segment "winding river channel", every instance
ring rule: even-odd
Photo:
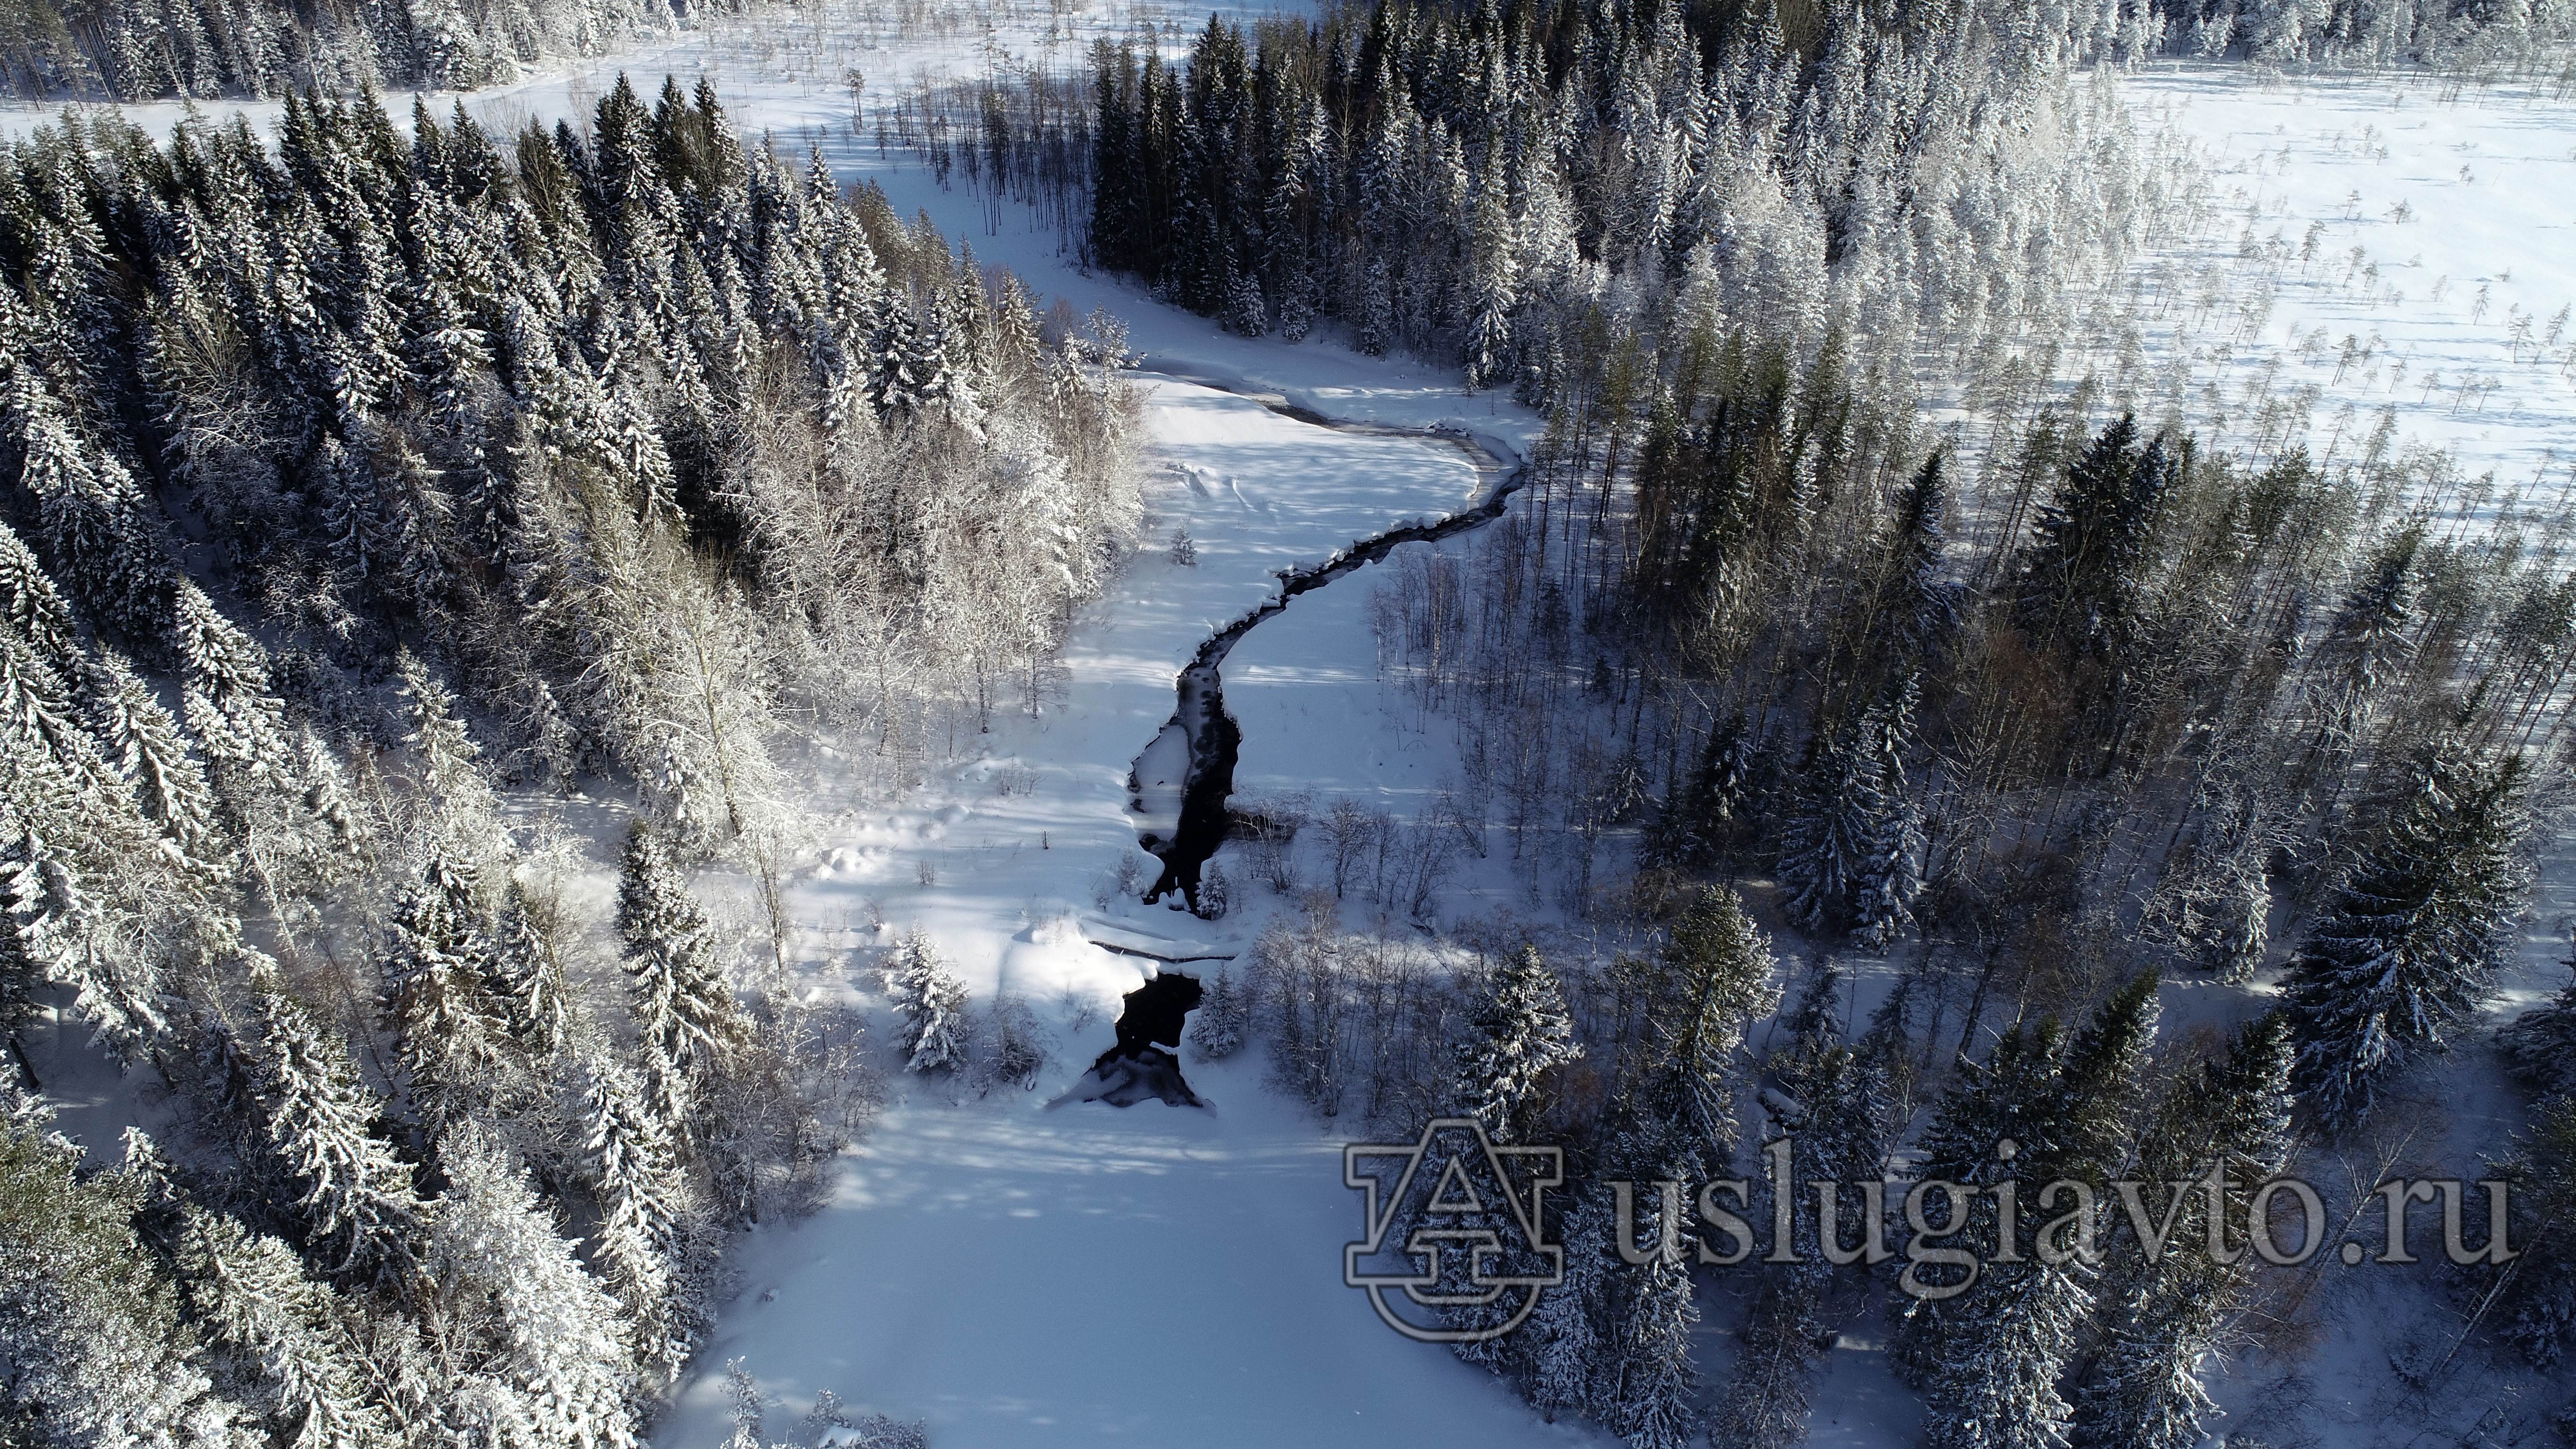
[[[1436,520],[1402,523],[1357,542],[1318,563],[1281,570],[1278,595],[1213,632],[1198,648],[1193,659],[1176,677],[1176,711],[1157,736],[1157,744],[1176,736],[1187,749],[1177,824],[1168,839],[1152,828],[1140,833],[1140,843],[1161,861],[1161,871],[1143,898],[1149,905],[1176,891],[1196,909],[1202,868],[1227,838],[1231,823],[1229,802],[1242,734],[1223,704],[1221,666],[1232,648],[1255,626],[1284,610],[1293,599],[1385,558],[1400,544],[1437,541],[1487,525],[1504,515],[1508,499],[1527,482],[1527,462],[1507,457],[1505,447],[1457,426],[1412,427],[1332,419],[1274,394],[1203,376],[1148,358],[1139,365],[1143,371],[1246,398],[1283,417],[1321,428],[1373,437],[1406,438],[1455,447],[1469,456],[1483,484],[1477,504]],[[1147,803],[1134,783],[1145,775],[1143,754],[1131,774],[1131,808],[1146,813]]]

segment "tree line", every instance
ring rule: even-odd
[[[901,782],[998,712],[1042,703],[1064,622],[1129,546],[1141,507],[1117,326],[1038,313],[1026,289],[865,193],[741,143],[712,89],[643,101],[621,80],[587,122],[495,140],[471,120],[295,95],[272,136],[191,120],[161,143],[116,120],[67,121],[7,147],[0,191],[0,1022],[12,1050],[0,1147],[9,1440],[32,1444],[633,1445],[707,1325],[730,1235],[808,1204],[822,1165],[869,1108],[872,1055],[855,1015],[790,995],[781,883],[796,829],[775,756],[802,729],[832,732],[877,780]],[[74,1071],[85,1039],[164,1106],[117,1148],[55,1131],[27,1044],[48,1033]],[[614,905],[594,916],[563,884],[582,856],[553,800],[582,790],[627,822]],[[704,892],[718,878],[747,906],[742,930]]]
[[[525,66],[547,59],[598,54],[644,35],[670,32],[706,13],[736,8],[636,0],[174,0],[12,0],[0,9],[0,86],[24,98],[141,100],[281,97],[300,90],[340,96],[380,87],[470,90],[518,78]]]

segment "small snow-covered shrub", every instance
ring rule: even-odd
[[[817,1449],[927,1449],[928,1439],[923,1425],[913,1421],[900,1421],[881,1414],[870,1414],[861,1417],[848,1426],[829,1429],[816,1441]]]
[[[996,996],[979,1021],[973,1072],[977,1094],[986,1095],[1005,1087],[1027,1090],[1034,1087],[1048,1057],[1045,1032],[1027,1003],[1015,995]]]

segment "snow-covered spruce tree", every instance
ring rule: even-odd
[[[524,1050],[540,1062],[551,1061],[569,1046],[574,1022],[572,999],[551,923],[519,879],[512,877],[493,935],[493,983],[500,998],[503,1024]]]
[[[2411,662],[2419,586],[2414,565],[2423,541],[2420,524],[2399,529],[2370,556],[2334,617],[2308,671],[2308,707],[2315,722],[2306,762],[2309,769],[2354,750],[2369,727],[2388,685]]]
[[[2019,562],[2014,617],[2035,639],[2070,658],[2100,668],[2113,694],[2104,705],[2118,711],[2145,629],[2147,576],[2154,559],[2157,522],[2177,471],[2162,437],[2140,444],[2134,418],[2125,416],[2107,426],[2068,466],[2050,498],[2040,508]]]
[[[1220,1060],[1235,1054],[1243,1044],[1248,1022],[1248,1003],[1228,968],[1220,966],[1215,978],[1208,984],[1205,999],[1197,1010],[1190,1032],[1190,1040],[1200,1056],[1208,1060]]]
[[[1958,1242],[1981,1256],[1973,1277],[1945,1264],[1918,1270],[1926,1287],[1959,1290],[1946,1297],[1916,1297],[1906,1305],[1894,1346],[1897,1365],[1927,1395],[1939,1444],[1971,1449],[2062,1444],[2072,1413],[2057,1384],[2076,1353],[2094,1301],[2096,1219],[2038,1199],[2040,1190],[2057,1178],[2104,1181],[2126,1151],[2156,1017],[2155,979],[2143,974],[2112,995],[2070,1044],[2052,1020],[2006,1032],[1983,1063],[1965,1063],[1924,1138],[1918,1176],[1983,1188],[2008,1178],[2020,1183],[2019,1233],[2006,1245],[1992,1192],[1972,1193]]]
[[[1776,1007],[1779,990],[1770,946],[1731,887],[1705,887],[1690,901],[1651,960],[1637,965],[1645,1041],[1631,1088],[1634,1114],[1683,1133],[1694,1144],[1685,1154],[1683,1176],[1695,1178],[1724,1161],[1732,1151],[1737,1131],[1735,1100],[1745,1080],[1739,1057],[1750,1024]]]
[[[404,897],[388,925],[382,967],[381,1023],[393,1034],[406,1092],[427,1137],[435,1141],[451,1123],[483,1114],[512,1094],[506,1077],[514,1073],[500,1003],[494,1000],[495,950],[481,923],[475,876],[468,864],[442,854],[431,857],[421,882]]]
[[[885,971],[891,1004],[902,1022],[896,1041],[908,1071],[921,1072],[953,1069],[962,1064],[966,1038],[966,990],[925,933],[915,930],[907,933],[894,947]]]
[[[437,1148],[449,1185],[430,1213],[423,1262],[436,1337],[460,1364],[460,1381],[451,1391],[451,1420],[457,1431],[478,1442],[516,1449],[627,1449],[636,1442],[630,1411],[630,1367],[619,1331],[619,1306],[583,1269],[520,1165],[488,1130],[469,1123],[452,1128]]]
[[[639,819],[629,831],[623,857],[617,923],[650,1108],[676,1137],[688,1138],[698,1094],[723,1057],[745,1042],[749,1028],[715,952],[713,928],[684,880],[661,831]]]
[[[138,1449],[231,1449],[253,1430],[247,1407],[216,1393],[205,1367],[203,1341],[132,1224],[137,1205],[113,1178],[83,1177],[79,1147],[13,1114],[0,1121],[0,1360],[8,1364],[9,1392],[0,1405],[0,1426],[12,1442],[47,1449],[134,1446]]]
[[[354,1310],[327,1286],[310,1278],[291,1247],[276,1237],[251,1231],[236,1220],[192,1205],[183,1209],[183,1227],[174,1252],[190,1306],[215,1342],[247,1361],[246,1388],[257,1388],[254,1404],[282,1442],[314,1449],[389,1449],[400,1441],[387,1413],[371,1394],[369,1366],[359,1363],[346,1319]]]
[[[677,1374],[703,1323],[703,1308],[694,1297],[695,1277],[684,1269],[683,1254],[689,1242],[692,1189],[675,1161],[669,1136],[650,1109],[639,1081],[621,1064],[601,1053],[584,1061],[585,1160],[598,1211],[589,1259],[620,1306],[631,1351],[650,1381],[667,1384]]]
[[[1647,1263],[1630,1269],[1619,1286],[1623,1310],[1616,1315],[1616,1332],[1604,1346],[1607,1382],[1597,1407],[1604,1423],[1635,1449],[1682,1449],[1697,1438],[1700,1416],[1696,1407],[1698,1381],[1690,1350],[1693,1331],[1700,1317],[1687,1255],[1679,1261],[1659,1253]],[[1662,1231],[1657,1219],[1663,1206],[1660,1201],[1639,1211],[1639,1234],[1649,1242]]]
[[[1914,924],[1913,907],[1923,891],[1922,873],[1926,848],[1922,807],[1908,786],[1904,756],[1911,744],[1919,689],[1915,678],[1909,675],[1895,691],[1878,702],[1863,723],[1863,736],[1875,746],[1880,809],[1870,831],[1853,893],[1853,942],[1867,949],[1884,950]]]
[[[1895,635],[1910,658],[1918,662],[1942,649],[1960,625],[1963,587],[1946,577],[1944,557],[1949,492],[1942,453],[1936,449],[1916,472],[1899,501],[1888,540],[1886,581]]]
[[[1598,1415],[1608,1361],[1601,1334],[1609,1318],[1612,1275],[1618,1271],[1609,1238],[1613,1217],[1606,1187],[1579,1192],[1563,1229],[1564,1275],[1560,1283],[1547,1289],[1523,1333],[1528,1364],[1526,1390],[1532,1403],[1551,1421],[1560,1414]]]
[[[407,702],[411,732],[404,738],[418,763],[421,784],[461,830],[486,829],[493,803],[490,786],[476,762],[481,753],[455,714],[456,696],[409,649],[398,649],[395,662],[399,691]],[[468,848],[481,842],[465,841]]]
[[[1651,960],[1624,960],[1621,969],[1639,1005],[1638,1035],[1609,1101],[1596,1177],[1638,1181],[1637,1241],[1656,1243],[1664,1233],[1655,1181],[1702,1181],[1731,1157],[1737,1129],[1734,1101],[1745,1083],[1745,1064],[1739,1061],[1747,1026],[1778,1003],[1771,953],[1732,889],[1715,886],[1696,895]],[[1569,1273],[1599,1275],[1552,1311],[1549,1336],[1535,1341],[1523,1370],[1531,1392],[1561,1396],[1557,1407],[1580,1409],[1636,1444],[1681,1444],[1697,1429],[1696,1376],[1687,1348],[1698,1313],[1688,1262],[1665,1262],[1659,1254],[1651,1265],[1570,1267]],[[1584,1250],[1596,1256],[1609,1250],[1610,1200],[1605,1186],[1578,1196],[1576,1215],[1591,1214],[1602,1239]],[[1565,1321],[1580,1311],[1588,1328]]]
[[[1686,787],[1670,789],[1643,845],[1651,861],[1683,869],[1702,869],[1716,862],[1742,827],[1755,793],[1761,745],[1742,711],[1734,711],[1712,722],[1701,744],[1699,758]]]
[[[2223,1362],[2256,1260],[2247,1250],[2242,1230],[2252,1190],[2285,1168],[2293,1143],[2289,1083],[2292,1058],[2288,1023],[2273,1012],[2243,1027],[2226,1053],[2172,1082],[2145,1127],[2129,1177],[2149,1182],[2143,1200],[2150,1224],[2165,1224],[2161,1242],[2142,1241],[2133,1221],[2108,1244],[2092,1365],[2079,1381],[2070,1438],[2084,1449],[2185,1449],[2206,1441],[2206,1421],[2218,1414],[2205,1382]],[[2214,1218],[2202,1181],[2224,1182]],[[2161,1197],[2167,1182],[2196,1184],[2176,1201]]]
[[[1858,944],[1882,949],[1912,923],[1912,906],[1921,889],[1923,838],[1921,809],[1908,790],[1904,757],[1911,746],[1917,687],[1910,675],[1843,728],[1817,734],[1802,774],[1797,808],[1783,828],[1779,870],[1791,916],[1811,932],[1849,929]]]
[[[1548,1074],[1581,1055],[1559,983],[1535,946],[1524,944],[1492,968],[1455,1051],[1453,1100],[1457,1110],[1476,1119],[1498,1141],[1524,1138],[1543,1109]]]
[[[2273,898],[2264,861],[2248,853],[2239,853],[2227,863],[2201,944],[2203,957],[2212,962],[2213,972],[2222,982],[2241,983],[2251,981],[2267,957],[2270,939],[2269,919]]]
[[[177,721],[121,654],[102,648],[86,666],[82,687],[88,721],[105,754],[131,786],[143,810],[191,860],[208,859],[214,799],[203,771]]]
[[[1750,1449],[1780,1449],[1804,1441],[1820,1348],[1829,1338],[1834,1269],[1823,1254],[1824,1236],[1818,1183],[1873,1184],[1886,1177],[1885,1165],[1906,1118],[1897,1077],[1904,1067],[1906,1006],[1902,987],[1857,1045],[1842,1044],[1833,1009],[1842,976],[1830,968],[1819,972],[1791,1017],[1791,1040],[1772,1054],[1771,1067],[1786,1103],[1781,1140],[1788,1141],[1794,1181],[1810,1185],[1805,1195],[1788,1205],[1798,1263],[1766,1268],[1740,1328],[1735,1370],[1711,1418],[1712,1439]],[[1836,1251],[1850,1251],[1868,1217],[1863,1187],[1845,1187],[1836,1195],[1834,1227]],[[1766,1184],[1757,1185],[1756,1213],[1773,1213]]]
[[[2379,814],[2383,824],[2361,843],[2288,967],[2285,1005],[2298,1046],[2297,1082],[2303,1103],[2331,1130],[2349,1129],[2368,1114],[2378,1094],[2422,1053],[2443,1049],[2486,992],[2524,906],[2530,872],[2524,857],[2523,769],[2519,756],[2489,757],[2450,737],[2425,746]]]
[[[44,982],[72,988],[74,1009],[91,1023],[94,1041],[125,1057],[135,1057],[156,1040],[167,1022],[163,989],[151,961],[112,935],[104,908],[84,887],[66,857],[0,803],[0,1023],[14,1030],[19,1014],[30,1007],[34,989]]]
[[[70,604],[44,570],[43,565],[15,529],[0,520],[0,616],[56,670],[68,670],[81,656],[77,620]]]
[[[383,1105],[359,1077],[345,1044],[328,1035],[287,985],[275,963],[244,948],[263,1028],[258,1049],[258,1092],[270,1149],[303,1193],[293,1206],[306,1229],[305,1252],[334,1279],[356,1283],[397,1282],[416,1269],[423,1210],[408,1168],[373,1130]]]

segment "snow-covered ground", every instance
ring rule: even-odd
[[[746,1290],[701,1355],[707,1371],[738,1354],[788,1414],[825,1386],[874,1409],[929,1420],[940,1443],[1028,1445],[1144,1438],[1177,1443],[1311,1444],[1336,1433],[1381,1443],[1574,1443],[1572,1431],[1543,1426],[1491,1379],[1438,1349],[1397,1340],[1339,1279],[1340,1245],[1357,1234],[1357,1197],[1342,1185],[1338,1140],[1261,1084],[1257,1053],[1188,1069],[1214,1114],[1162,1106],[1046,1105],[1110,1042],[1117,997],[1143,980],[1142,962],[1087,943],[1102,938],[1179,955],[1241,951],[1246,926],[1120,901],[1102,911],[1092,887],[1136,841],[1125,803],[1127,766],[1172,710],[1172,678],[1206,633],[1270,595],[1270,573],[1404,520],[1455,511],[1479,486],[1459,452],[1433,443],[1339,434],[1196,385],[1158,381],[1145,414],[1164,463],[1151,501],[1164,529],[1184,527],[1198,543],[1195,567],[1148,553],[1080,620],[1066,653],[1066,697],[1044,719],[997,719],[990,755],[893,815],[862,823],[794,896],[800,920],[927,927],[983,1001],[1002,991],[1024,997],[1058,1036],[1055,1058],[1034,1091],[958,1101],[955,1088],[915,1080],[848,1162],[821,1214],[757,1236],[741,1255]],[[1345,587],[1308,596],[1248,637],[1332,653],[1366,677],[1368,636],[1328,606]],[[658,1436],[665,1446],[711,1445],[725,1432],[720,1378],[703,1371]],[[863,924],[832,942],[822,969],[872,992],[866,948],[882,938]],[[1357,733],[1308,738],[1304,752],[1368,758],[1372,741]],[[991,784],[1016,767],[1036,784],[996,796]]]
[[[2288,401],[2312,456],[2354,459],[2389,404],[2403,443],[2451,451],[2461,482],[2446,489],[2447,509],[2557,508],[2576,473],[2576,257],[2576,101],[2513,88],[2456,91],[2437,79],[2335,74],[2270,80],[2237,66],[2159,65],[2126,81],[2142,130],[2166,129],[2199,145],[2209,179],[2210,244],[2147,264],[2150,296],[2170,297],[2165,322],[2201,317],[2178,340],[2190,351],[2197,416],[2224,415],[2223,441],[2243,449],[2266,434],[2260,399]],[[2230,296],[2205,311],[2197,306],[2206,278],[2232,272]]]

